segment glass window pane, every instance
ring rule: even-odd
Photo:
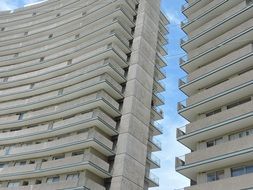
[[[246,173],[253,173],[253,166],[247,166],[246,169]]]
[[[207,143],[207,147],[211,147],[214,146],[214,141],[208,141]]]
[[[216,139],[215,142],[216,145],[221,144],[223,142],[223,138],[218,138],[220,139]]]
[[[207,182],[211,182],[216,180],[215,173],[216,172],[212,173],[208,173],[207,176]]]
[[[216,172],[216,180],[220,180],[224,178],[224,171],[220,171]]]
[[[244,168],[244,167],[240,168],[233,168],[231,171],[232,177],[243,175],[245,173]]]

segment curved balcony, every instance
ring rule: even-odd
[[[224,57],[215,61],[214,62],[203,67],[191,73],[187,76],[179,80],[179,87],[181,91],[188,95],[192,95],[196,93],[199,89],[209,86],[216,81],[221,81],[226,78],[228,78],[234,73],[239,73],[251,67],[252,66],[251,61],[253,49],[252,48],[252,44],[250,44],[236,51],[231,53]]]
[[[1,112],[0,110],[0,115],[4,115],[13,113],[24,112],[31,110],[35,110],[50,106],[51,105],[60,104],[67,101],[77,98],[79,98],[88,94],[93,93],[96,91],[103,90],[105,87],[105,92],[108,87],[106,87],[107,85],[101,86],[101,82],[97,81],[93,84],[92,81],[94,82],[94,79],[90,79],[85,81],[62,89],[61,91],[57,90],[47,93],[25,99],[19,99],[12,101],[4,102],[0,102]],[[121,87],[116,83],[116,85],[112,84],[112,86],[119,86],[118,88],[121,89]]]
[[[78,180],[65,180],[57,183],[51,183],[53,184],[45,183],[39,185],[25,186],[23,186],[13,187],[12,190],[30,190],[31,188],[31,187],[35,190],[43,190],[47,189],[54,190],[90,190],[85,187],[83,188],[75,188],[79,186],[78,184]],[[8,187],[0,187],[0,190],[10,190],[10,188]],[[97,189],[100,190],[106,190],[104,189]]]
[[[110,177],[109,170],[109,164],[98,157],[91,153],[84,153],[86,154],[71,157],[67,157],[62,159],[44,162],[43,163],[31,164],[22,166],[6,167],[1,170],[0,173],[1,180],[15,180],[27,178],[41,177],[45,176],[56,175],[62,173],[81,171],[84,170],[88,170],[103,178],[105,178]]]
[[[80,38],[71,42],[67,42],[59,45],[55,44],[58,47],[49,47],[45,49],[42,48],[33,50],[27,52],[23,52],[19,57],[13,59],[9,59],[9,55],[6,57],[2,56],[2,60],[3,66],[17,64],[22,62],[23,61],[28,61],[30,65],[32,61],[34,64],[38,64],[38,62],[42,62],[41,59],[42,58],[47,61],[55,61],[58,59],[57,65],[64,57],[68,57],[67,61],[68,60],[72,58],[74,58],[72,54],[76,54],[80,56],[81,54],[88,53],[92,54],[96,49],[101,48],[104,46],[108,46],[108,44],[119,47],[121,51],[118,53],[123,57],[125,57],[124,53],[125,54],[130,52],[130,50],[128,46],[129,45],[124,43],[126,42],[120,38],[117,34],[113,33],[108,33],[110,34],[105,34],[97,39],[92,39],[90,40],[86,39],[86,36]],[[50,51],[50,52],[49,56],[47,53]]]
[[[116,122],[109,116],[102,111],[98,109],[79,115],[74,115],[73,117],[56,121],[52,124],[50,123],[44,124],[30,128],[17,130],[18,131],[12,131],[8,132],[0,133],[0,143],[3,145],[13,144],[23,142],[29,141],[33,141],[37,139],[49,138],[54,136],[61,135],[75,131],[81,130],[83,129],[87,129],[94,126],[107,134],[111,136],[117,135],[118,133],[116,129]]]
[[[34,96],[61,89],[66,89],[70,88],[71,85],[75,85],[81,83],[86,80],[91,81],[93,80],[94,84],[101,83],[105,82],[109,84],[109,88],[105,86],[103,86],[106,91],[109,90],[108,92],[116,99],[118,99],[122,98],[121,92],[122,88],[111,76],[104,72],[103,72],[106,67],[108,67],[109,66],[104,66],[99,69],[95,70],[89,72],[89,70],[87,71],[78,70],[72,74],[65,75],[56,77],[46,81],[43,81],[39,83],[35,83],[32,89],[31,90],[31,85],[23,86],[16,88],[8,89],[0,91],[1,102],[2,101],[8,101],[14,99],[22,99],[22,98]],[[115,77],[119,75],[117,74],[116,73]],[[101,74],[98,77],[97,74]],[[111,75],[111,72],[107,72],[110,73]]]
[[[14,102],[16,106],[23,105],[38,101],[38,97],[42,99],[40,100],[44,100],[49,97],[57,97],[63,94],[64,88],[65,90],[64,94],[69,94],[76,91],[77,89],[81,90],[83,88],[82,84],[87,87],[86,92],[91,93],[103,89],[109,93],[110,93],[113,98],[117,99],[122,97],[121,93],[122,87],[119,83],[112,78],[107,73],[112,73],[106,71],[109,65],[105,64],[106,65],[96,70],[92,70],[92,73],[86,72],[81,71],[83,70],[78,70],[81,72],[75,74],[80,74],[80,78],[74,77],[70,80],[58,81],[62,84],[60,86],[56,86],[54,82],[57,82],[57,80],[50,80],[45,82],[41,84],[39,83],[33,86],[36,87],[31,89],[29,88],[16,88],[10,89],[3,91],[2,95],[0,95],[2,101],[6,101],[0,103],[3,108],[9,107],[13,107]],[[61,79],[64,77],[59,77],[55,79]],[[101,74],[97,76],[91,76],[97,74]],[[84,75],[89,75],[90,73],[91,77]],[[89,77],[88,79],[81,77]],[[47,84],[49,88],[45,88]],[[26,99],[26,96],[31,97]],[[61,83],[65,81],[67,83]],[[61,94],[59,90],[62,90]],[[13,99],[17,100],[11,101]]]
[[[252,144],[253,136],[249,136],[224,143],[208,148],[196,151],[185,155],[185,159],[179,158],[177,160],[177,171],[193,180],[197,180],[197,173],[199,173],[213,170],[218,169],[222,167],[226,167],[235,165],[239,163],[244,163],[252,160],[252,155],[253,149]]]
[[[31,23],[33,24],[30,26],[26,26],[21,28],[8,30],[8,26],[2,33],[1,31],[0,36],[1,36],[5,35],[7,36],[2,37],[0,37],[0,40],[5,40],[9,39],[9,40],[13,38],[13,36],[18,37],[24,37],[24,34],[28,29],[32,34],[35,33],[52,30],[58,27],[62,26],[67,27],[67,25],[71,25],[75,24],[79,25],[81,20],[82,21],[85,17],[85,20],[94,22],[97,18],[103,17],[106,18],[106,16],[110,14],[115,16],[122,16],[122,13],[119,15],[119,10],[124,13],[124,15],[127,16],[126,21],[125,19],[126,25],[133,26],[133,21],[132,23],[133,18],[126,13],[125,9],[123,9],[120,5],[124,3],[124,7],[126,8],[129,4],[124,1],[116,1],[112,7],[110,2],[109,3],[105,5],[102,4],[95,9],[87,9],[85,15],[82,14],[82,9],[78,7],[79,11],[76,10],[72,11],[68,14],[62,15],[64,16],[55,17],[51,20],[36,24]],[[86,5],[83,7],[86,8]],[[96,14],[95,18],[94,14]],[[9,38],[7,34],[10,36]],[[78,13],[77,15],[75,14]]]
[[[107,156],[111,156],[115,154],[112,150],[113,144],[111,141],[95,130],[94,129],[79,134],[70,136],[53,141],[30,145],[24,145],[20,147],[7,147],[3,150],[0,151],[0,157],[2,162],[13,160],[20,160],[25,159],[42,157],[54,154],[59,154],[65,152],[70,152],[76,150],[92,147]]]
[[[253,71],[251,70],[241,75],[237,76],[210,88],[199,92],[199,93],[194,95],[190,97],[186,100],[178,104],[178,112],[184,117],[190,121],[196,120],[198,115],[205,113],[209,111],[217,109],[218,105],[221,107],[231,103],[235,101],[251,95],[252,93],[252,87],[253,83],[252,76]]]
[[[210,49],[194,57],[187,59],[189,58],[184,59],[180,58],[180,67],[186,71],[187,72],[192,72],[198,68],[199,67],[207,64],[214,61],[239,48],[248,44],[250,42],[247,40],[253,38],[253,27],[251,27],[246,30],[237,34],[229,39],[222,42]]]
[[[226,134],[231,132],[240,130],[246,127],[251,125],[253,121],[253,101],[251,101],[227,110],[222,111],[219,113],[206,118],[200,119],[185,126],[181,128],[177,129],[177,140],[192,150],[196,150],[196,146],[197,142],[200,142],[204,140],[213,138],[217,137],[217,134]]]
[[[223,14],[216,19],[212,21],[211,20],[212,24],[209,23],[205,24],[191,34],[191,37],[186,37],[181,40],[181,46],[186,50],[193,49],[213,39],[235,27],[246,21],[251,18],[253,18],[251,14],[253,5],[247,5],[245,1]]]
[[[98,21],[94,22],[87,25],[76,28],[59,35],[54,34],[52,38],[46,37],[48,38],[43,38],[28,40],[22,43],[16,43],[9,45],[7,45],[0,47],[1,55],[8,55],[16,53],[17,51],[22,52],[22,55],[28,55],[29,51],[34,53],[38,52],[38,51],[42,53],[49,49],[59,48],[62,46],[66,46],[68,49],[70,44],[79,45],[80,41],[85,44],[92,40],[89,39],[95,39],[95,37],[101,39],[102,36],[108,36],[113,31],[121,41],[128,46],[128,40],[132,39],[131,35],[122,24],[120,20],[114,20],[108,23],[102,22],[102,20]],[[40,62],[38,65],[38,60],[30,60],[29,63],[15,63],[15,65],[10,65],[5,63],[6,66],[2,66],[0,69],[4,71],[6,70],[13,69],[17,70],[17,67],[22,67],[31,65],[32,66],[36,65],[42,67]],[[47,60],[48,61],[44,64],[48,64],[46,63],[53,60]],[[78,39],[74,36],[79,35]],[[97,25],[101,26],[98,29]],[[122,49],[125,50],[125,48]]]
[[[93,94],[74,100],[55,106],[48,107],[44,109],[28,112],[23,114],[23,118],[19,120],[19,115],[5,116],[0,118],[2,122],[0,124],[0,128],[9,128],[18,127],[26,125],[34,125],[36,124],[54,120],[76,114],[93,109],[100,107],[109,115],[113,117],[117,117],[121,115],[118,109],[118,103],[107,94],[103,92],[101,93],[97,93]]]

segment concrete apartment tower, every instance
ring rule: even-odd
[[[178,113],[191,123],[177,130],[177,139],[192,151],[183,157],[176,158],[176,170],[191,180],[191,187],[184,188],[187,190],[253,190],[253,184],[253,84],[253,44],[253,0],[190,0],[183,7],[183,12],[188,19],[182,23],[182,29],[189,35],[181,41],[182,48],[186,51],[188,55],[180,60],[180,66],[188,75],[179,81],[179,88],[188,96],[187,100],[178,104]]]
[[[159,168],[159,159],[155,158],[152,152],[159,151],[161,146],[153,137],[162,133],[161,128],[155,122],[163,118],[163,113],[157,107],[165,103],[159,93],[165,90],[158,80],[166,78],[161,68],[167,65],[161,57],[167,54],[163,47],[167,42],[166,38],[168,21],[160,10],[160,0],[49,0],[44,2],[15,10],[0,13],[0,186],[0,190],[119,190],[145,190],[151,187],[159,186],[158,179],[153,176],[149,169]]]

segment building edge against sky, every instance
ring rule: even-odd
[[[160,167],[159,159],[151,153],[161,150],[161,145],[154,137],[162,133],[162,128],[155,122],[163,118],[163,113],[158,107],[165,103],[160,93],[165,90],[163,85],[159,81],[165,78],[162,68],[167,65],[162,57],[167,54],[163,46],[167,44],[166,34],[168,21],[160,10],[160,0],[119,0],[101,1],[91,0],[87,1],[73,0],[50,0],[45,2],[11,11],[0,12],[0,55],[0,105],[1,109],[0,114],[0,190],[17,189],[53,189],[129,190],[139,190],[159,186],[159,181],[149,170]]]
[[[177,140],[192,150],[190,154],[176,158],[176,170],[191,180],[191,186],[184,189],[189,190],[229,190],[245,190],[253,189],[253,159],[252,155],[253,149],[252,145],[253,139],[253,90],[252,86],[253,78],[253,47],[252,43],[253,39],[253,0],[224,1],[216,0],[211,1],[205,0],[189,0],[182,8],[183,14],[188,18],[181,24],[183,30],[187,33],[187,37],[181,40],[181,45],[188,55],[180,59],[180,66],[187,74],[187,76],[179,80],[179,87],[188,97],[186,100],[178,103],[178,110],[179,114],[190,122],[184,127],[177,129]]]

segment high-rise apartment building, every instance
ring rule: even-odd
[[[253,87],[253,52],[253,0],[190,0],[183,7],[183,12],[188,19],[182,23],[182,29],[189,35],[181,41],[182,48],[186,51],[188,55],[180,60],[180,66],[189,75],[179,81],[179,87],[188,97],[186,101],[178,103],[178,113],[191,122],[184,127],[177,130],[177,139],[192,151],[183,157],[176,158],[176,170],[191,180],[191,187],[184,188],[187,190],[248,190],[253,189]]]
[[[159,80],[166,78],[162,70],[166,64],[162,57],[167,54],[163,47],[167,42],[166,38],[168,21],[160,10],[160,0],[49,0],[44,2],[12,11],[0,12],[0,145],[0,190],[106,190],[143,190],[159,185],[158,179],[153,176],[150,170],[159,167],[159,161],[152,153],[161,149],[161,145],[156,140],[154,136],[159,135],[163,132],[155,122],[163,118],[163,113],[157,107],[165,103],[160,94],[164,89]]]

